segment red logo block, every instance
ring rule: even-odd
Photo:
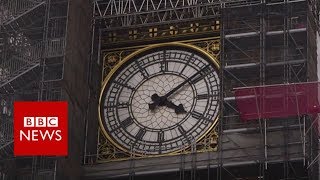
[[[67,102],[14,102],[14,156],[67,156],[68,152],[68,123],[67,119],[68,115],[68,111],[67,110],[68,106]]]

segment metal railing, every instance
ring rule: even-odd
[[[45,3],[45,0],[1,0],[0,3],[0,24],[7,24],[15,20],[15,19],[28,12],[31,11],[39,5]]]
[[[49,39],[47,42],[46,57],[51,57],[64,56],[65,46],[65,38],[56,38],[52,39]]]
[[[0,103],[0,119],[1,117],[0,126],[0,154],[4,155],[4,154],[8,153],[4,150],[7,146],[8,148],[12,144],[13,140],[13,121],[12,117],[13,115],[12,106],[13,102],[11,98],[5,97],[0,97],[1,98]],[[10,148],[9,151],[11,151]]]
[[[23,50],[12,56],[7,60],[4,60],[2,64],[0,64],[0,87],[4,85],[12,80],[30,70],[38,65],[39,65],[42,54],[43,44],[44,43],[40,42],[33,46],[27,47]]]

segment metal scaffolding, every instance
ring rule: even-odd
[[[309,7],[316,7],[316,2],[298,1],[279,1],[265,1],[262,5],[243,8],[228,8],[224,10],[221,16],[223,24],[221,31],[222,48],[221,57],[221,64],[222,68],[221,75],[223,77],[222,86],[224,93],[222,97],[224,105],[221,111],[223,115],[220,125],[220,137],[227,136],[222,132],[241,128],[256,127],[260,134],[260,143],[256,144],[256,148],[261,148],[256,163],[259,170],[258,176],[263,178],[280,179],[319,179],[318,174],[319,170],[310,173],[310,168],[311,156],[307,149],[313,139],[318,137],[308,135],[306,129],[311,128],[308,122],[316,121],[306,116],[299,115],[295,118],[275,119],[259,119],[255,122],[245,123],[241,123],[239,118],[233,95],[235,87],[257,86],[261,86],[273,84],[282,84],[311,81],[317,81],[316,69],[313,68],[317,65],[315,37],[317,29],[315,24],[319,21],[312,14],[316,11]],[[281,152],[276,159],[282,159],[279,163],[279,168],[284,172],[280,175],[272,175],[272,168],[275,158],[274,150]],[[225,152],[221,149],[220,154],[222,164],[219,167],[219,176],[229,170],[223,166],[223,155]],[[308,176],[304,172],[304,177],[298,176],[299,166],[307,166]],[[277,137],[272,136],[273,129],[277,127],[282,127]],[[278,144],[274,138],[283,138],[283,143]],[[313,144],[308,148],[315,149],[319,148]],[[249,147],[242,146],[247,152]],[[300,165],[293,165],[300,161]],[[298,137],[292,138],[293,134]],[[247,155],[252,157],[252,153]],[[248,73],[240,73],[244,71]]]
[[[164,163],[162,159],[153,159],[152,163],[133,157],[128,162],[115,162],[110,164],[115,168],[122,167],[116,170],[111,167],[104,172],[111,177],[121,174],[133,178],[146,172],[156,174],[168,172],[177,172],[179,179],[194,179],[198,176],[204,178],[239,178],[247,175],[239,173],[235,168],[249,167],[255,173],[246,176],[278,179],[307,178],[299,176],[309,174],[310,178],[319,179],[319,159],[318,135],[314,129],[316,125],[314,117],[300,116],[295,118],[270,120],[262,119],[248,123],[240,122],[233,93],[235,87],[314,81],[316,77],[315,71],[316,63],[316,32],[319,28],[319,1],[314,0],[169,0],[93,0],[94,18],[92,59],[101,61],[102,42],[106,37],[113,38],[110,32],[133,28],[149,27],[173,24],[217,20],[215,26],[219,26],[220,36],[221,83],[221,120],[218,128],[219,142],[207,142],[208,147],[214,144],[218,144],[217,152],[195,153],[195,145],[191,147],[189,154],[184,154],[174,157],[168,157]],[[13,158],[13,126],[12,121],[13,101],[18,100],[40,101],[45,100],[60,100],[62,91],[60,82],[64,76],[64,69],[68,12],[69,0],[0,0],[0,158],[0,179],[55,179],[56,159],[43,157]],[[271,177],[272,172],[279,172],[281,168],[281,177]],[[167,34],[175,34],[177,29],[173,25]],[[159,165],[173,165],[163,169],[156,169]],[[87,163],[96,163],[90,154]],[[239,141],[247,138],[250,143]],[[132,31],[133,38],[137,35]],[[281,136],[281,142],[276,140]],[[305,169],[307,173],[298,170]],[[17,173],[11,170],[18,169]],[[194,28],[199,28],[195,23]]]
[[[32,101],[57,100],[61,99],[61,86],[58,82],[63,78],[63,65],[64,61],[68,10],[68,0],[0,0],[0,96],[1,101],[0,144],[0,180],[21,179],[55,179],[56,158],[34,157],[13,158],[13,102],[17,100]]]
[[[202,0],[198,1],[180,0],[145,0],[141,1],[127,0],[97,0],[93,3],[95,15],[94,23],[93,58],[97,58],[101,62],[103,51],[109,47],[104,45],[108,36],[111,44],[117,41],[111,33],[125,29],[132,29],[129,33],[136,35],[133,29],[142,27],[149,28],[170,24],[192,22],[203,20],[214,21],[219,21],[220,37],[221,89],[221,113],[220,122],[217,128],[219,137],[217,152],[195,153],[177,155],[173,157],[166,157],[147,159],[132,158],[126,161],[97,164],[96,159],[97,154],[88,154],[85,163],[90,164],[87,168],[87,177],[93,179],[107,177],[132,179],[143,175],[157,178],[166,173],[171,173],[170,177],[177,179],[195,179],[199,177],[203,178],[230,179],[252,178],[261,179],[319,179],[319,167],[318,163],[319,153],[319,136],[315,134],[315,117],[303,115],[290,118],[264,119],[248,122],[241,121],[236,105],[234,94],[234,88],[241,87],[314,81],[318,81],[315,67],[317,66],[316,45],[316,33],[319,29],[319,2],[315,0],[254,0],[250,1],[242,0]]]

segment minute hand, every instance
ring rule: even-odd
[[[194,78],[204,70],[210,66],[209,64],[207,65],[203,68],[201,69],[190,77],[180,84],[170,91],[169,91],[166,95],[162,96],[168,98],[169,97],[175,92],[178,90],[188,82],[192,80]]]

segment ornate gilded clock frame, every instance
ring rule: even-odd
[[[168,156],[191,153],[195,151],[200,152],[217,151],[217,139],[218,137],[215,128],[219,118],[219,114],[214,122],[211,126],[201,137],[196,140],[196,144],[192,147],[190,147],[194,145],[185,146],[178,150],[169,153],[157,155],[138,154],[134,152],[131,152],[116,143],[112,139],[108,134],[105,129],[102,122],[100,111],[101,98],[105,88],[111,78],[118,69],[125,63],[130,60],[135,56],[141,53],[151,49],[170,45],[174,46],[178,46],[188,48],[196,51],[206,56],[216,67],[219,71],[220,67],[218,60],[219,48],[214,50],[211,48],[216,48],[216,44],[220,45],[219,40],[216,38],[212,39],[213,38],[197,41],[179,42],[161,43],[148,46],[137,50],[124,57],[123,59],[118,58],[118,62],[113,62],[115,67],[109,67],[111,70],[106,74],[103,69],[102,75],[103,79],[102,84],[101,95],[100,93],[98,112],[99,116],[99,124],[100,126],[98,136],[98,146],[97,151],[98,155],[97,160],[99,162],[118,161],[131,159],[134,158],[142,158],[155,157]],[[103,67],[105,68],[106,55],[104,58],[104,62]],[[109,52],[112,53],[117,52],[114,50]]]
[[[103,85],[103,83],[107,76],[115,66],[125,58],[134,52],[149,46],[155,45],[157,44],[152,44],[150,45],[139,45],[122,48],[114,48],[103,51],[101,52],[105,55],[103,55],[103,67],[101,75],[102,79],[101,85]],[[220,39],[219,35],[214,37],[197,39],[179,41],[175,41],[172,43],[178,43],[189,44],[198,47],[202,49],[218,60],[220,55]],[[159,44],[166,44],[164,43],[156,43]]]

